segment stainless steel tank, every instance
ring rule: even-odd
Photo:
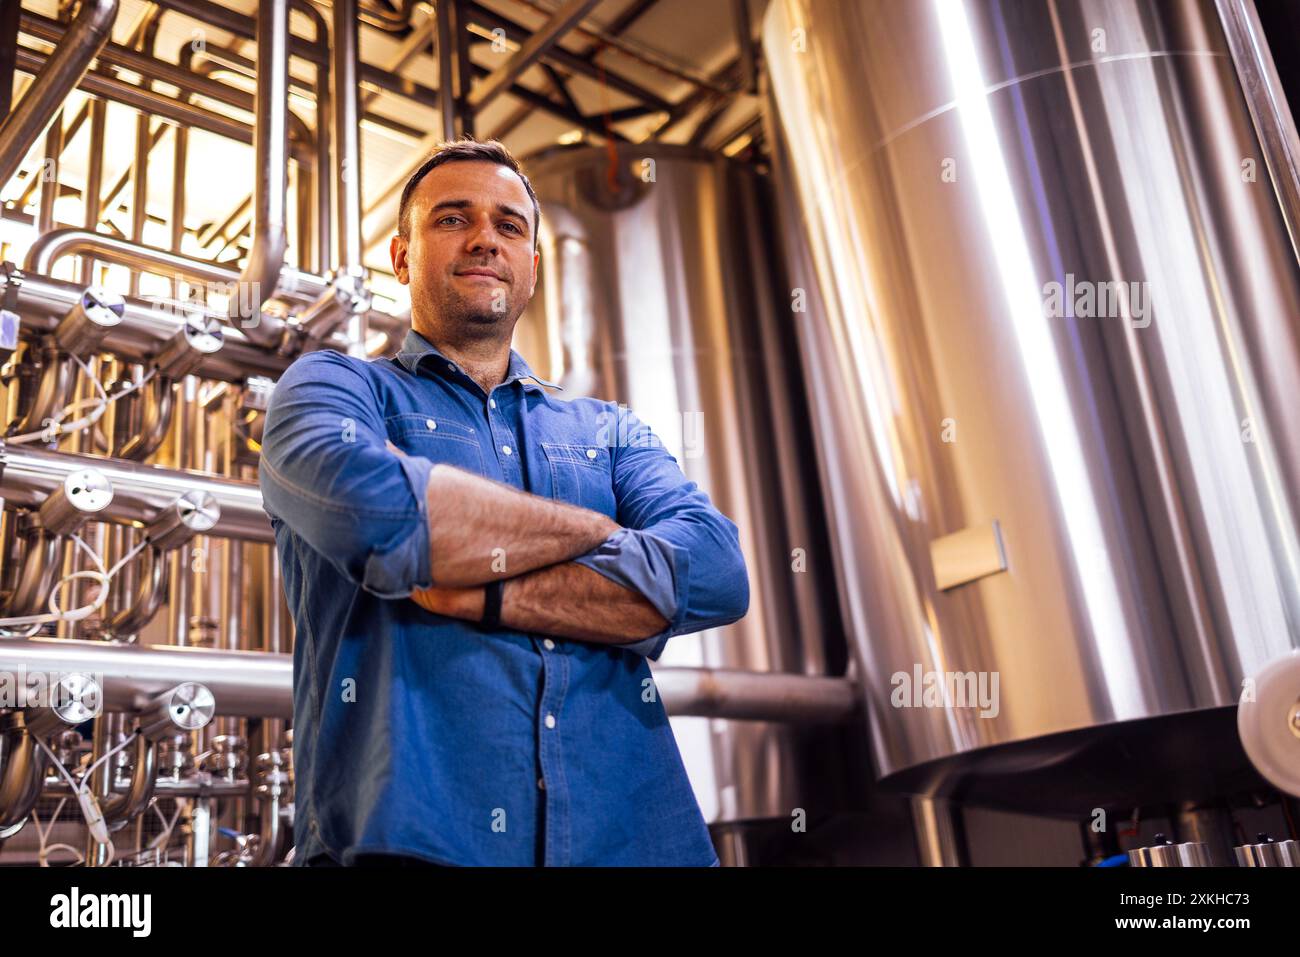
[[[878,774],[908,790],[1036,810],[1079,813],[1099,802],[1213,795],[1258,785],[1230,724],[1243,680],[1296,645],[1300,630],[1300,433],[1293,421],[1300,376],[1300,274],[1215,8],[1209,0],[854,0],[771,0],[761,38],[770,73],[778,193],[795,248],[806,256],[809,310],[796,323],[812,400],[844,616],[863,681]]]
[[[540,280],[532,302],[516,328],[515,344],[539,374],[562,385],[561,399],[590,395],[627,405],[656,432],[684,470],[738,526],[752,585],[749,615],[734,625],[672,639],[658,664],[816,675],[843,674],[847,654],[830,585],[828,548],[787,300],[761,179],[753,169],[705,151],[662,145],[623,146],[613,160],[605,150],[581,147],[548,150],[523,162],[542,204]],[[799,736],[818,732],[780,723],[674,717],[674,730],[706,818],[712,823],[788,816],[820,792]]]

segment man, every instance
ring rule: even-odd
[[[657,661],[669,637],[735,622],[748,611],[748,578],[735,524],[718,512],[635,414],[594,398],[556,399],[511,346],[513,328],[536,286],[540,209],[528,179],[501,143],[463,140],[443,145],[406,183],[391,252],[396,277],[411,287],[412,329],[396,359],[367,361],[323,350],[300,357],[279,380],[267,416],[259,476],[295,621],[296,863],[367,863],[384,854],[441,865],[718,865],[646,659]]]

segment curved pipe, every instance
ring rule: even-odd
[[[275,292],[287,252],[288,122],[289,0],[261,0],[257,8],[257,89],[256,93],[253,244],[239,279],[238,290],[228,301],[228,314],[254,344],[269,347],[278,346],[287,328],[283,319],[262,313],[262,306]]]
[[[130,268],[154,272],[161,268],[189,282],[230,286],[240,281],[240,273],[227,266],[81,228],[70,227],[54,230],[41,236],[33,242],[24,261],[24,270],[48,276],[57,262],[67,255],[87,255]],[[295,302],[310,303],[326,290],[328,283],[321,278],[290,267],[283,270],[278,283],[285,288],[274,291]]]
[[[125,823],[146,810],[153,797],[156,778],[156,745],[142,734],[138,734],[135,745],[132,777],[128,790],[123,794],[113,794],[101,806],[106,823],[110,825]],[[106,773],[112,775],[111,765]]]
[[[282,814],[279,797],[273,797],[262,800],[258,848],[250,865],[256,867],[268,867],[273,865],[280,855],[285,837],[285,830],[281,818]]]
[[[254,776],[254,791],[260,802],[259,842],[251,866],[263,867],[272,866],[282,853],[286,836],[284,827],[282,801],[289,797],[288,775],[284,769],[279,752],[269,752],[259,757]]]
[[[4,726],[0,733],[0,831],[24,823],[40,796],[43,780],[44,755],[36,749],[34,740],[20,713],[15,712],[0,717],[0,721]]]
[[[37,77],[21,101],[0,124],[0,186],[8,182],[17,170],[27,152],[47,126],[68,95],[85,74],[91,62],[109,39],[118,11],[118,0],[85,0],[76,18],[47,62],[45,70]]]
[[[37,525],[33,525],[32,530],[23,536],[27,541],[26,554],[18,584],[5,609],[5,617],[12,617],[44,613],[47,609],[48,598],[55,581],[55,575],[62,566],[62,552],[65,541],[61,536],[55,535]]]
[[[76,370],[70,357],[62,354],[50,337],[38,346],[41,375],[37,393],[31,406],[23,417],[8,428],[6,435],[18,435],[40,431],[48,420],[67,406],[76,378]]]
[[[121,448],[116,455],[122,458],[139,461],[154,453],[165,439],[170,428],[175,407],[174,398],[173,379],[156,374],[143,394],[144,409],[142,427]]]
[[[105,631],[116,638],[125,639],[137,635],[156,615],[162,603],[167,596],[169,564],[165,555],[157,548],[150,546],[143,550],[141,560],[144,566],[136,593],[130,604],[113,616],[105,626]]]

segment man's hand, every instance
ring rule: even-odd
[[[505,580],[501,617],[502,625],[511,629],[603,644],[620,644],[657,633],[669,625],[642,596],[613,582],[596,572],[575,563],[562,563]],[[485,602],[485,587],[445,588],[435,587],[413,590],[410,599],[432,613],[474,622],[481,620]]]
[[[481,586],[459,587],[444,587],[433,586],[423,589],[417,588],[412,591],[410,599],[431,613],[472,621],[478,621],[483,617],[485,602],[485,588]]]

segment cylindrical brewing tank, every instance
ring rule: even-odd
[[[561,399],[589,395],[626,405],[662,439],[683,470],[738,527],[750,577],[750,612],[737,624],[671,640],[658,664],[811,674],[842,674],[847,654],[836,615],[827,547],[788,304],[766,217],[771,206],[758,173],[738,163],[695,149],[649,144],[623,148],[615,161],[603,150],[582,147],[547,151],[524,162],[542,206],[539,281],[532,303],[516,328],[515,344],[539,375],[562,385]],[[673,727],[706,818],[712,823],[790,815],[808,796],[818,769],[805,767],[797,729],[778,723],[676,717]]]
[[[1294,646],[1300,633],[1300,431],[1293,426],[1300,375],[1300,275],[1212,0],[772,0],[761,41],[770,69],[778,196],[808,258],[816,305],[799,322],[847,631],[860,666],[878,774],[909,789],[1042,809],[1085,811],[1096,800],[1210,793],[1255,781],[1229,726],[1243,680]],[[950,707],[924,692],[947,685]]]

